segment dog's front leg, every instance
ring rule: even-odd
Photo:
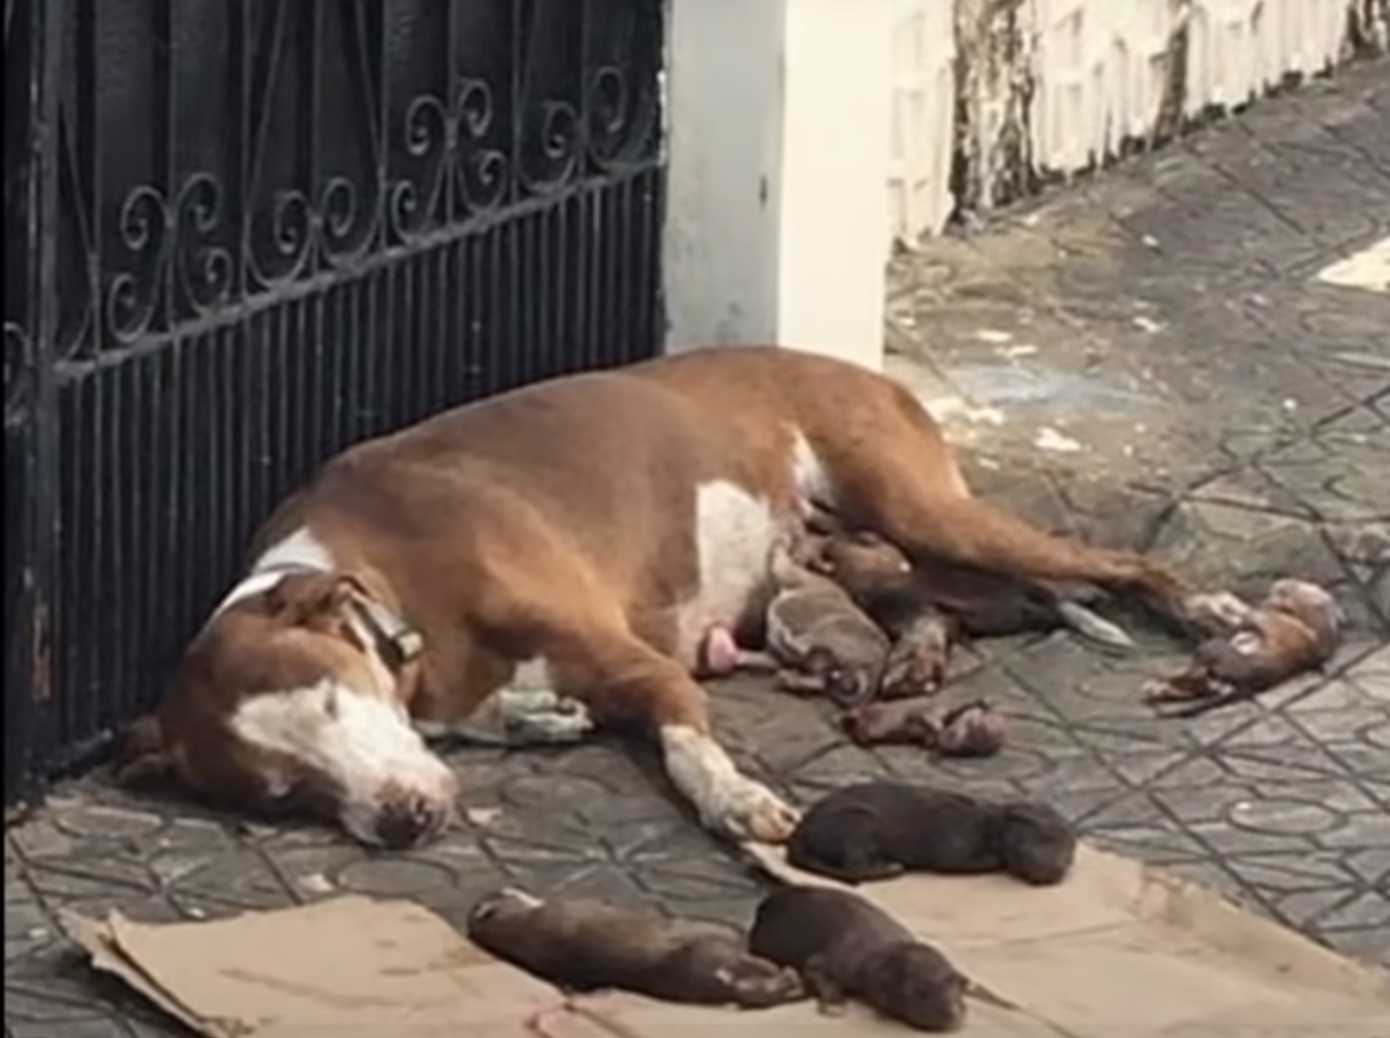
[[[675,786],[694,806],[704,827],[731,838],[785,842],[799,819],[798,812],[761,783],[742,775],[711,731],[706,693],[676,661],[661,655],[625,631],[587,629],[552,631],[551,644],[559,649],[551,664],[562,686],[585,698],[596,721],[638,725],[660,742],[666,772]]]

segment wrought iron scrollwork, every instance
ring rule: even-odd
[[[163,194],[156,186],[146,184],[137,187],[127,195],[120,208],[116,227],[120,242],[135,259],[137,270],[120,272],[111,277],[106,293],[106,320],[112,334],[119,342],[128,343],[148,331],[158,305],[161,275],[165,267],[174,220]]]
[[[582,144],[582,124],[577,107],[569,102],[556,100],[544,100],[535,104],[530,115],[523,115],[520,147],[519,178],[527,190],[539,194],[553,193],[563,188],[579,172]]]
[[[178,244],[176,268],[187,304],[197,313],[206,314],[227,302],[230,297],[234,278],[234,261],[230,249],[211,241],[221,228],[223,220],[223,190],[217,179],[209,173],[198,173],[188,179],[179,193],[175,214],[177,227],[176,240]]]
[[[508,187],[509,161],[501,150],[485,146],[495,122],[493,92],[484,80],[464,78],[459,81],[456,88],[454,108],[458,133],[459,160],[456,166],[457,189],[462,211],[472,214],[493,211],[505,201]]]
[[[425,174],[418,180],[401,176],[390,188],[388,211],[390,232],[407,241],[450,220],[461,220],[494,210],[504,203],[508,195],[510,164],[502,150],[486,145],[494,128],[495,114],[492,88],[482,79],[459,78],[447,105],[432,93],[418,96],[407,105],[401,128],[401,142],[408,157],[427,162]]]
[[[408,51],[369,58],[374,14],[343,15],[339,31],[325,35],[315,18],[299,20],[291,4],[267,10],[267,26],[244,37],[249,44],[273,43],[262,60],[238,64],[257,78],[244,88],[251,102],[231,136],[241,150],[227,153],[240,166],[188,170],[169,183],[145,181],[126,190],[103,241],[82,246],[100,251],[101,304],[92,308],[108,343],[123,347],[146,335],[172,332],[184,318],[212,316],[227,306],[391,246],[462,226],[530,196],[554,196],[586,177],[616,173],[653,159],[659,104],[660,19],[656,6],[584,3],[582,16],[558,3],[513,23],[523,34],[510,78],[497,66],[480,76],[452,57],[446,86],[414,96],[392,116],[385,103],[392,63],[410,59]],[[352,101],[333,117],[349,127],[334,139],[356,142],[348,158],[325,162],[322,144],[303,140],[303,118],[318,87],[290,67],[340,40],[348,88],[332,95]],[[578,61],[569,31],[581,24],[589,41]],[[296,33],[310,33],[303,46],[292,44]],[[326,67],[320,56],[304,67]],[[341,17],[326,7],[322,17]]]
[[[3,324],[4,354],[3,360],[4,420],[6,428],[22,417],[31,402],[35,359],[33,355],[31,339],[26,329],[17,322],[7,320]]]

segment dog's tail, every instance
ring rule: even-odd
[[[1103,645],[1124,649],[1134,648],[1134,641],[1124,629],[1077,602],[1062,599],[1057,604],[1057,611],[1068,627],[1084,637]]]
[[[883,532],[911,555],[934,556],[1006,576],[1050,580],[1085,580],[1109,589],[1139,594],[1163,614],[1182,620],[1187,589],[1177,576],[1159,563],[1129,551],[1100,548],[1049,534],[973,496],[935,499],[927,516],[895,515]],[[1075,626],[1078,620],[1067,616],[1067,621]]]

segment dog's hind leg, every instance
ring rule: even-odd
[[[1167,615],[1183,618],[1186,585],[1159,563],[1131,551],[1091,547],[1071,539],[1051,535],[993,505],[974,497],[933,420],[911,394],[897,386],[894,398],[875,408],[852,439],[830,431],[810,443],[832,484],[839,507],[854,524],[875,530],[916,560],[939,558],[1007,576],[1044,580],[1087,580],[1108,589],[1138,595]]]

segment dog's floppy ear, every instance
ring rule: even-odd
[[[172,772],[173,761],[165,742],[162,727],[157,716],[149,713],[133,721],[119,739],[113,764],[113,779],[121,786],[133,786],[166,778]]]
[[[295,573],[281,579],[266,595],[271,612],[284,617],[289,623],[305,623],[326,614],[337,613],[347,604],[355,590],[354,583],[344,575],[328,573]]]

